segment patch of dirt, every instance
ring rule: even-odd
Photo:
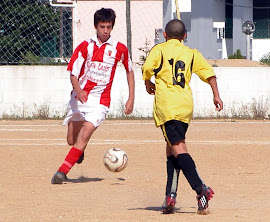
[[[243,59],[209,59],[207,60],[212,66],[217,67],[269,67],[269,66],[265,64],[258,61],[249,60]]]

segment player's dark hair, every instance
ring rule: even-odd
[[[186,32],[185,24],[180,20],[176,19],[172,19],[174,20],[169,21],[166,26],[165,29],[166,34],[169,39],[177,39],[181,40],[183,39]]]
[[[112,22],[112,27],[114,26],[115,22],[116,15],[114,11],[110,8],[101,8],[101,9],[96,11],[94,15],[94,25],[96,28],[99,22]]]

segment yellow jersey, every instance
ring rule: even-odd
[[[155,75],[155,96],[153,112],[155,122],[157,127],[170,120],[178,120],[189,124],[192,117],[193,109],[193,101],[192,92],[189,84],[192,73],[196,73],[202,81],[208,83],[208,78],[215,75],[213,68],[204,58],[201,53],[196,50],[183,45],[178,39],[171,39],[166,42],[158,44],[152,48],[142,68],[144,80],[149,80]]]

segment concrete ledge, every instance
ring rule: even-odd
[[[66,66],[0,66],[1,79],[0,84],[0,118],[4,115],[12,115],[30,117],[43,110],[47,112],[50,117],[64,116],[72,87],[69,79],[69,75],[66,70]],[[266,117],[269,115],[270,89],[269,85],[270,81],[270,68],[266,67],[215,67],[220,93],[224,103],[224,110],[217,114],[212,101],[212,94],[210,86],[199,79],[196,74],[193,74],[190,85],[193,91],[194,103],[194,117],[200,117],[224,116],[227,117],[242,113],[246,115],[248,113],[252,114],[254,108],[267,110]],[[122,110],[128,95],[128,89],[125,71],[123,67],[119,66],[116,72],[111,95],[112,99],[110,115],[115,117],[123,115]],[[153,96],[146,93],[140,67],[134,67],[136,87],[135,97],[135,104],[133,116],[140,117],[152,117],[152,112]]]

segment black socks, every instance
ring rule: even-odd
[[[177,159],[172,155],[168,157],[167,158],[167,179],[166,192],[166,196],[170,194],[171,193],[176,193],[177,191],[178,183],[179,171],[177,164]]]
[[[196,168],[195,164],[192,158],[188,153],[183,153],[185,154],[179,154],[177,157],[177,168],[182,170],[185,176],[193,190],[196,191],[197,195],[200,195],[202,191],[202,187],[203,183],[198,174]]]

